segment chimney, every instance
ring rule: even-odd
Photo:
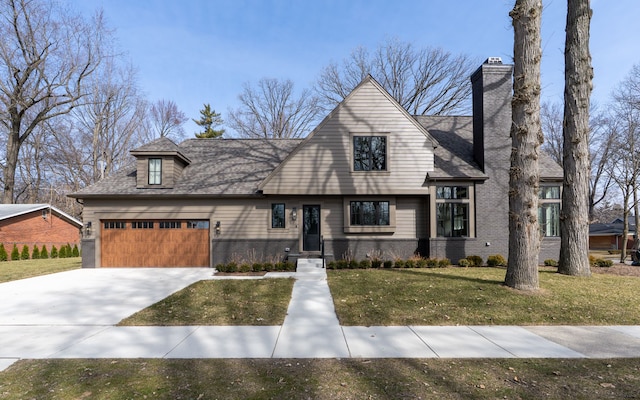
[[[509,163],[511,144],[510,136],[511,118],[512,76],[512,65],[503,64],[500,57],[490,57],[471,75],[472,89],[473,127],[473,145],[474,159],[485,173],[490,172],[490,163],[503,168],[505,162]]]

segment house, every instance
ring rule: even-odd
[[[623,219],[618,218],[610,223],[598,223],[590,224],[589,229],[589,250],[621,250],[623,246]],[[627,249],[631,250],[634,244],[635,226],[631,221],[628,226]]]
[[[9,252],[15,243],[20,250],[26,244],[32,251],[34,244],[41,248],[45,244],[50,252],[53,246],[59,248],[67,244],[74,245],[80,245],[82,222],[49,204],[1,204],[0,209],[0,241]]]
[[[365,79],[303,140],[190,139],[177,145],[164,137],[131,151],[138,161],[134,169],[110,177],[70,195],[84,203],[83,267],[127,266],[211,266],[240,257],[282,259],[285,253],[318,256],[323,249],[338,258],[348,255],[359,259],[381,253],[387,258],[420,256],[457,260],[469,255],[508,254],[508,189],[511,146],[510,132],[511,116],[512,67],[490,57],[471,77],[473,92],[473,116],[453,117],[415,117],[408,114],[371,76]],[[557,258],[559,249],[559,218],[562,169],[545,155],[541,159],[540,214],[543,238],[540,259]]]

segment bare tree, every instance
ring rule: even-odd
[[[563,165],[564,173],[562,203],[560,218],[561,243],[558,273],[576,276],[589,276],[591,272],[588,258],[589,242],[589,193],[590,185],[589,114],[593,72],[589,44],[591,11],[589,0],[568,0],[566,26],[565,55],[564,126]]]
[[[540,117],[540,102],[541,22],[542,4],[540,0],[517,0],[510,14],[513,22],[514,32],[514,94],[512,104],[513,121],[511,129],[512,147],[509,189],[509,256],[505,281],[506,285],[519,290],[535,290],[539,289],[538,262],[540,246],[540,235],[538,215],[539,169],[538,161],[543,138]]]
[[[158,135],[153,137],[168,137],[175,141],[180,141],[184,136],[184,132],[183,125],[188,119],[184,113],[178,109],[177,105],[173,101],[169,100],[161,99],[152,104],[149,109],[149,115],[153,130]]]
[[[556,162],[560,165],[563,163],[562,158],[563,154],[562,145],[563,147],[562,128],[563,119],[562,106],[560,103],[545,102],[541,104],[541,124],[544,137],[544,141],[541,148],[544,151]]]
[[[465,55],[454,55],[440,48],[429,47],[416,49],[410,44],[392,38],[380,45],[372,55],[363,47],[356,48],[349,57],[340,65],[333,63],[324,68],[316,84],[316,90],[319,94],[323,106],[330,109],[343,100],[367,75],[371,75],[412,115],[443,115],[464,113],[470,110],[471,87],[468,79],[478,62]]]
[[[243,93],[238,96],[242,106],[237,109],[229,111],[229,124],[241,137],[274,139],[297,138],[306,136],[316,121],[321,111],[316,97],[308,90],[303,90],[299,96],[295,98],[293,82],[289,80],[283,81],[273,79],[263,78],[258,83],[257,89],[248,84],[244,85]]]
[[[0,101],[2,105],[0,112],[0,123],[6,132],[6,150],[3,171],[4,184],[2,203],[14,203],[15,178],[21,146],[39,125],[50,119],[70,112],[84,96],[84,82],[94,71],[102,58],[101,45],[106,34],[100,14],[90,23],[57,7],[57,3],[38,0],[5,0],[0,3],[0,85]]]

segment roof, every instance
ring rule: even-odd
[[[0,220],[6,220],[11,218],[46,209],[51,209],[51,211],[75,225],[82,228],[82,222],[57,208],[48,204],[0,204]]]
[[[430,172],[427,178],[431,180],[441,180],[467,178],[465,179],[486,179],[487,177],[480,169],[473,156],[473,130],[472,117],[468,116],[415,116],[416,120],[436,139],[439,145],[434,151],[434,171]]]
[[[606,236],[615,235],[619,236],[623,234],[623,225],[620,221],[620,223],[609,223],[611,224],[603,223],[595,223],[589,225],[589,236]],[[628,234],[634,234],[635,230],[635,225],[630,224],[628,228]]]
[[[136,184],[136,171],[134,167],[113,175],[70,195],[77,198],[113,196],[199,196],[252,195],[256,193],[259,184],[270,172],[274,170],[295,147],[302,142],[302,139],[218,139],[188,139],[170,150],[165,147],[168,143],[155,143],[154,146],[160,146],[157,151],[178,151],[192,162],[183,170],[181,175],[172,188],[137,189]],[[143,146],[135,151],[153,151],[151,147]]]

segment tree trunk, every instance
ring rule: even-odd
[[[18,163],[20,147],[21,146],[20,135],[21,119],[17,114],[17,110],[15,116],[11,110],[10,112],[12,121],[9,134],[7,136],[5,161],[5,165],[3,169],[4,183],[2,198],[2,204],[14,204],[15,177]]]
[[[518,290],[535,290],[539,288],[538,269],[538,261],[540,246],[540,237],[538,213],[539,169],[538,162],[542,137],[540,114],[540,81],[541,39],[540,35],[542,4],[540,0],[517,0],[511,13],[514,29],[514,95],[512,103],[513,120],[511,129],[512,147],[509,190],[509,257],[505,284]]]
[[[589,150],[589,108],[593,73],[589,48],[589,32],[591,13],[590,0],[568,0],[565,52],[564,130],[563,134],[564,140],[563,162],[564,172],[562,207],[560,216],[561,246],[558,273],[577,276],[591,276],[590,267],[588,258],[590,157]]]

